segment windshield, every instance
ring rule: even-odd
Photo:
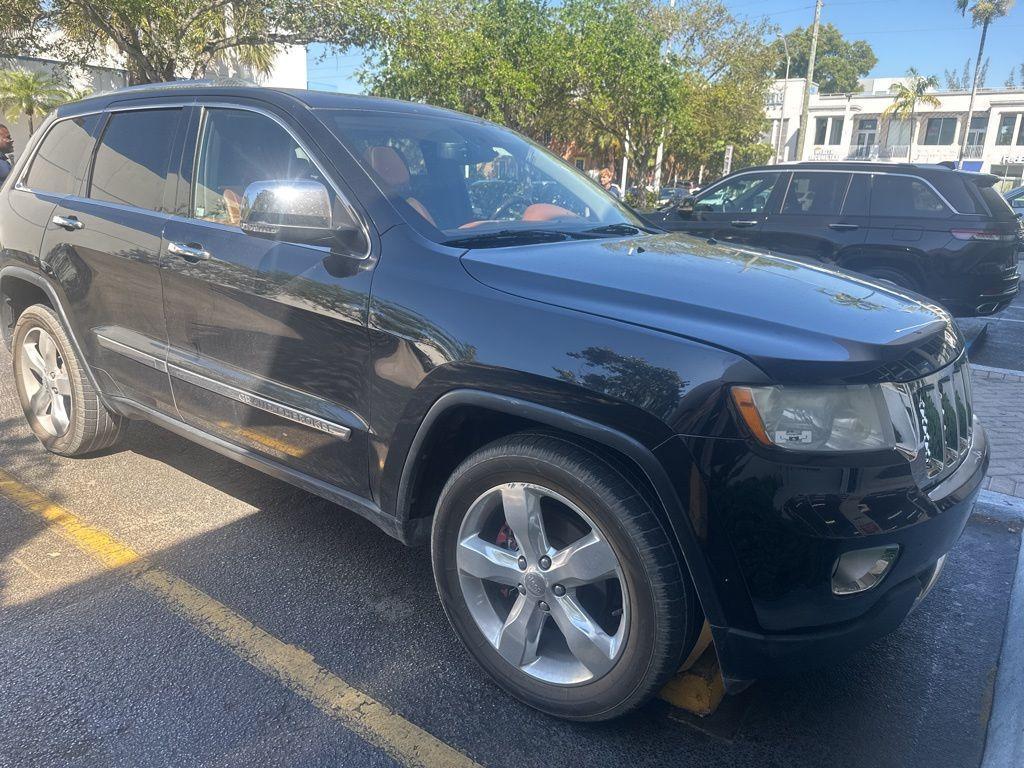
[[[441,242],[473,246],[513,244],[517,235],[536,241],[549,234],[608,236],[627,234],[647,226],[593,181],[537,145],[509,130],[479,120],[445,116],[347,110],[318,110],[321,120],[346,144],[382,191],[392,200],[410,223]]]

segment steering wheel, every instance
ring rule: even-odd
[[[521,194],[512,194],[503,199],[494,210],[488,218],[492,220],[502,220],[516,202],[521,205],[524,212],[531,202],[528,198]]]

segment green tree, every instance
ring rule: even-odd
[[[152,2],[131,0],[37,0],[34,9],[22,9],[17,20],[10,22],[12,33],[20,36],[25,52],[44,49],[49,55],[75,65],[104,58],[113,50],[124,63],[131,84],[171,80],[180,77],[201,77],[216,63],[241,64],[259,73],[268,71],[278,45],[326,42],[342,48],[370,41],[389,11],[386,3],[367,4],[352,0],[159,0]]]
[[[910,139],[908,151],[908,162],[912,162],[916,135],[916,115],[920,106],[929,106],[937,109],[941,104],[940,100],[927,91],[936,89],[940,83],[935,75],[924,77],[914,68],[908,68],[906,75],[906,82],[893,84],[890,89],[895,99],[882,113],[883,117],[894,117],[901,120],[909,120],[910,130]]]
[[[974,27],[981,27],[981,32],[978,53],[975,63],[975,73],[971,90],[971,95],[965,125],[969,125],[972,117],[977,90],[983,80],[981,75],[983,69],[982,60],[989,28],[993,21],[1007,15],[1014,4],[1014,0],[955,0],[956,8],[965,16],[969,11]],[[964,129],[960,152],[961,161],[965,152],[970,132]],[[984,68],[987,69],[987,62]]]
[[[8,119],[17,121],[22,115],[28,118],[29,133],[34,132],[35,118],[44,115],[56,107],[71,99],[71,94],[64,86],[47,74],[22,70],[2,70],[0,74],[0,104],[3,108]]]
[[[859,78],[866,76],[877,63],[877,57],[868,42],[862,40],[848,41],[833,24],[825,24],[820,27],[815,67],[815,78],[822,93],[846,93],[859,91]],[[790,77],[805,77],[807,73],[812,33],[812,29],[800,27],[785,35],[792,59],[790,71]],[[775,77],[781,78],[785,75],[786,65],[785,48],[782,40],[776,40],[772,45],[774,60],[772,67]]]

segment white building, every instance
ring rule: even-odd
[[[97,62],[86,67],[70,67],[58,60],[35,57],[17,57],[0,59],[0,69],[21,69],[32,72],[45,72],[65,85],[78,90],[100,93],[124,87],[127,83],[127,72],[122,68],[118,67],[116,57],[112,56],[109,61]],[[209,67],[208,78],[230,77],[253,81],[266,86],[303,89],[307,87],[306,46],[280,46],[271,71],[266,75],[256,75],[237,65],[229,59]],[[15,141],[15,156],[26,144],[29,136],[28,121],[24,117],[14,121],[0,115],[0,122],[8,126]],[[46,115],[37,115],[34,119],[35,127],[41,123]]]
[[[802,157],[797,158],[798,133],[805,79],[776,80],[766,104],[766,115],[771,121],[770,143],[776,148],[776,162],[799,160],[859,160],[932,163],[958,160],[970,95],[960,91],[936,91],[932,94],[941,102],[939,107],[922,106],[911,127],[909,120],[884,117],[882,113],[894,100],[889,88],[901,78],[879,78],[862,81],[863,91],[851,94],[820,94],[813,83],[810,98],[808,136]],[[1001,187],[1006,189],[1021,185],[1024,177],[1024,89],[981,89],[978,93],[968,135],[968,144],[964,165],[966,169],[992,173],[1002,178]]]

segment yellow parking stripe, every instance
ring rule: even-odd
[[[402,765],[423,768],[478,768],[474,761],[402,717],[381,703],[349,685],[316,662],[311,654],[276,638],[187,582],[160,568],[152,566],[139,554],[96,527],[89,525],[0,468],[0,493],[19,507],[44,519],[75,546],[110,569],[129,567],[134,573],[135,583],[160,600],[204,634],[231,650],[237,656],[304,698],[362,738],[383,750]]]

